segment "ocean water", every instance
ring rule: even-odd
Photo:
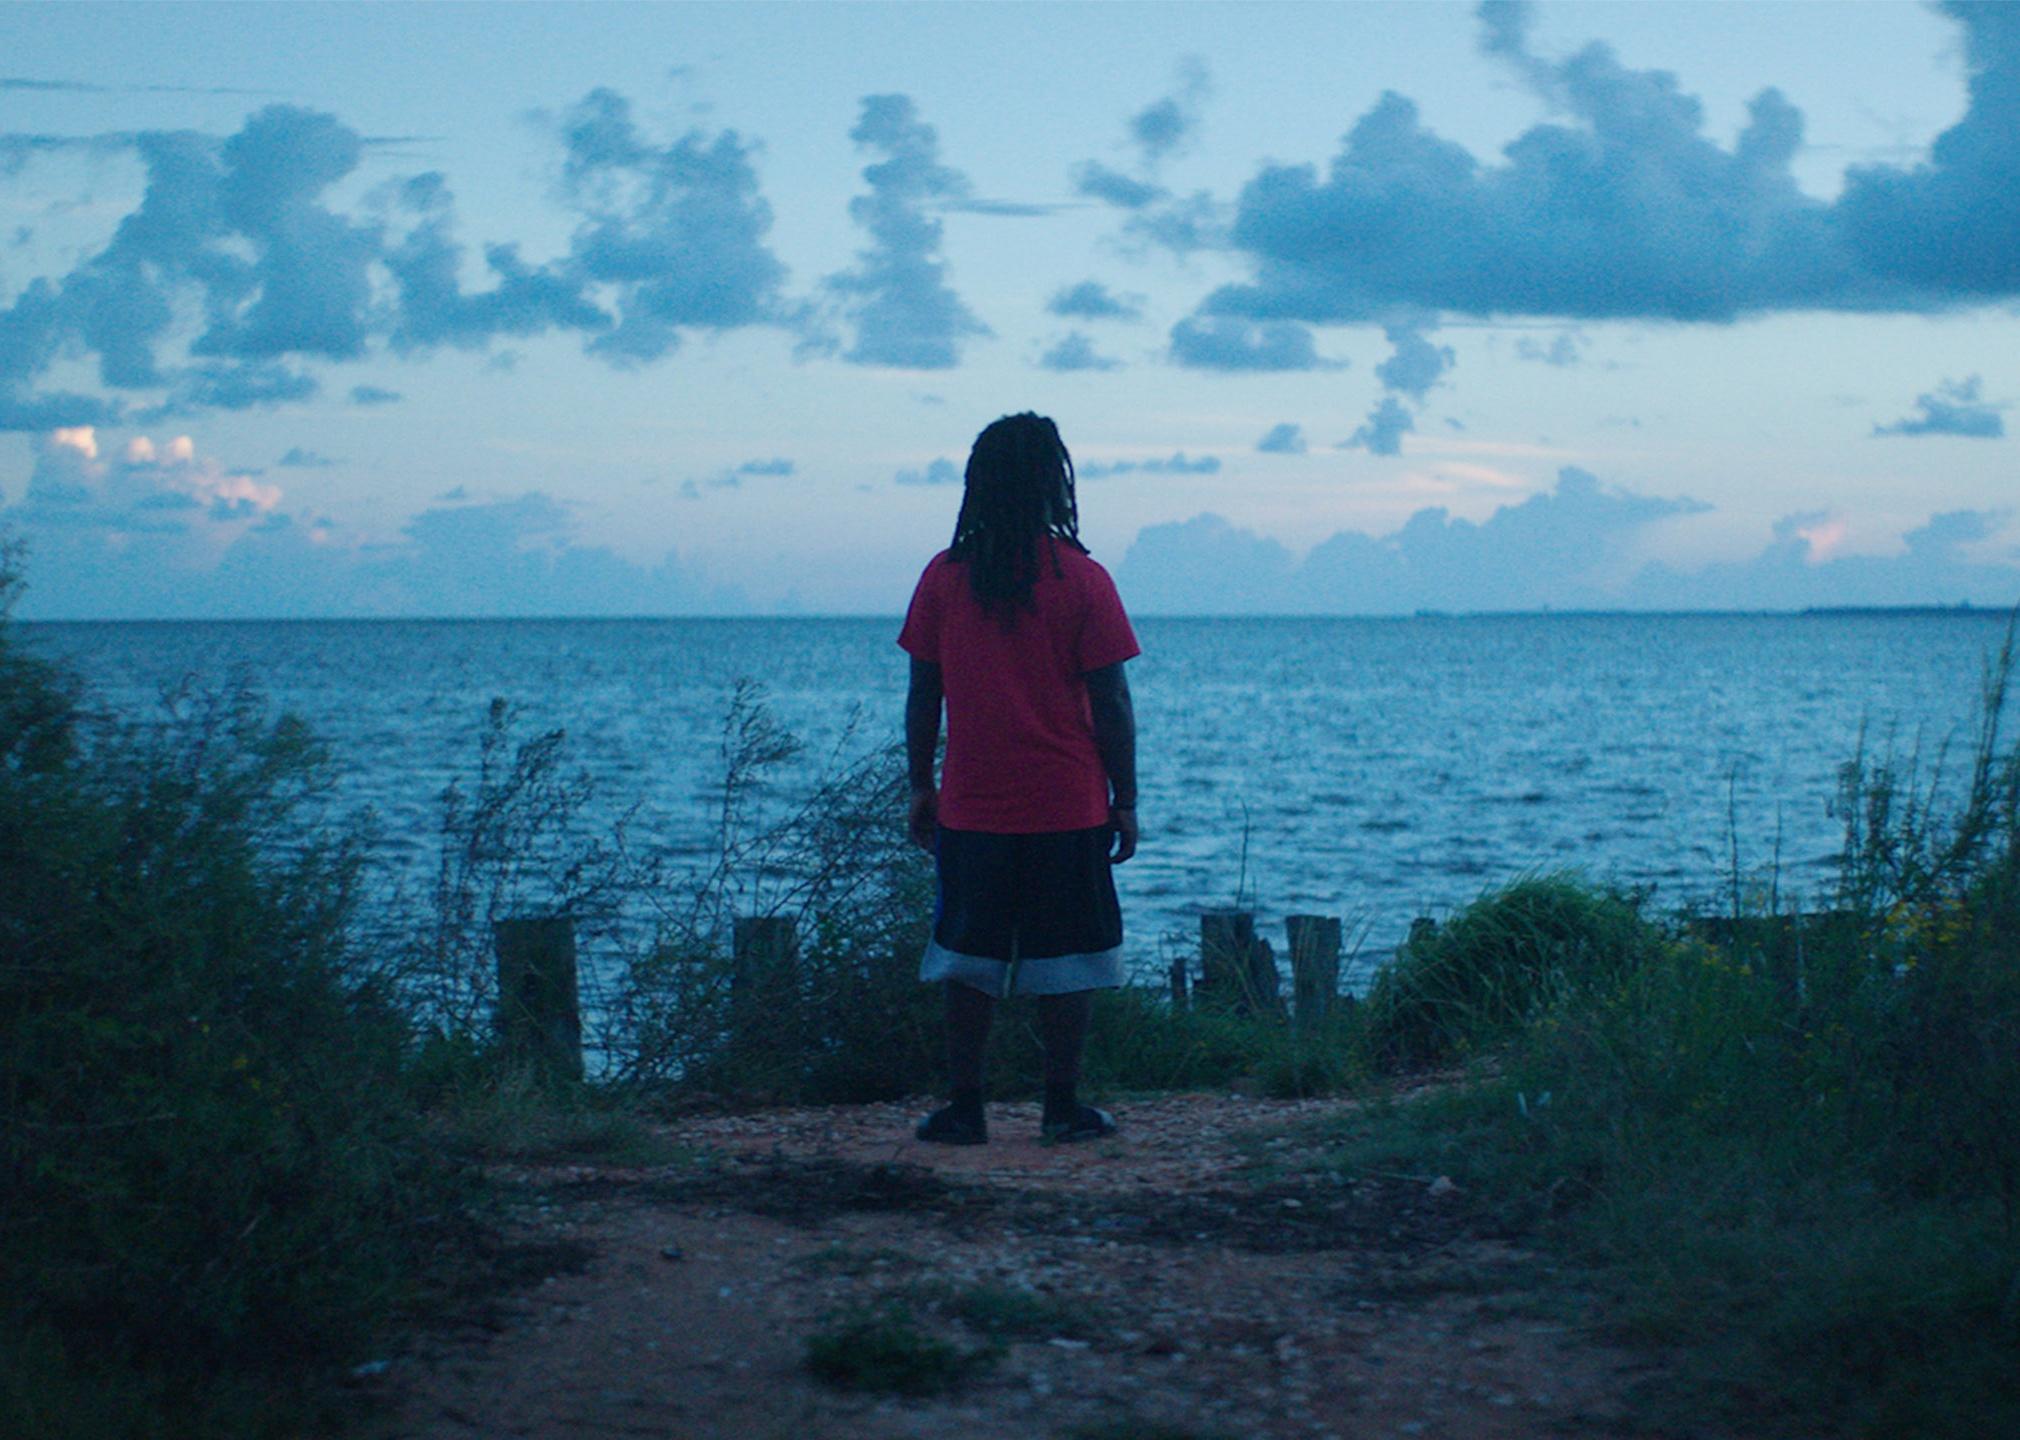
[[[1868,749],[1968,748],[1984,667],[2004,633],[2004,617],[1983,613],[1638,616],[1553,615],[1360,619],[1143,619],[1144,655],[1130,666],[1139,722],[1143,849],[1118,875],[1133,958],[1149,966],[1208,909],[1242,903],[1282,948],[1282,916],[1315,912],[1348,917],[1372,958],[1394,944],[1415,914],[1442,912],[1522,873],[1569,867],[1680,904],[1720,894],[1736,847],[1743,872],[1777,861],[1783,892],[1822,892],[1843,831],[1831,808],[1838,770],[1865,734]],[[893,619],[672,619],[660,620],[45,623],[19,626],[29,644],[79,667],[100,704],[141,714],[182,681],[215,682],[240,667],[333,746],[343,799],[380,813],[389,862],[426,872],[434,853],[438,795],[453,776],[473,774],[487,703],[499,695],[519,706],[525,732],[560,726],[610,804],[642,803],[638,831],[694,862],[713,854],[723,714],[739,678],[760,680],[778,717],[807,743],[804,757],[782,774],[781,805],[837,747],[857,751],[897,737],[905,674]]]

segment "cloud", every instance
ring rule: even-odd
[[[1076,193],[1125,210],[1139,210],[1167,197],[1169,193],[1164,187],[1151,181],[1136,179],[1097,162],[1089,161],[1075,167],[1072,178]]]
[[[54,80],[14,76],[0,77],[0,91],[57,92],[96,94],[129,93],[152,93],[233,96],[271,95],[275,91],[236,87],[188,86],[155,83],[112,86],[98,83],[69,80]]]
[[[741,591],[709,583],[673,553],[646,565],[577,541],[574,511],[543,491],[474,504],[437,504],[414,516],[396,541],[367,543],[326,519],[259,508],[263,497],[232,493],[225,488],[221,505],[198,494],[194,506],[172,499],[133,511],[153,528],[24,523],[33,545],[24,615],[53,618],[179,617],[644,615],[747,612],[751,607]],[[156,462],[170,469],[177,463],[163,449]],[[0,513],[18,521],[27,506]]]
[[[1197,133],[1200,109],[1210,94],[1210,82],[1203,62],[1196,58],[1188,58],[1180,64],[1180,84],[1174,92],[1152,103],[1129,120],[1129,135],[1141,152],[1146,165],[1154,166],[1186,147]]]
[[[1602,43],[1550,61],[1528,51],[1526,9],[1502,4],[1485,10],[1485,49],[1507,62],[1563,116],[1529,128],[1489,164],[1427,128],[1410,99],[1388,92],[1354,124],[1330,166],[1265,164],[1242,189],[1225,243],[1251,269],[1252,279],[1215,290],[1201,305],[1203,315],[1314,323],[1380,322],[1400,309],[1431,316],[1666,319],[1709,323],[1790,310],[1927,311],[2020,294],[2020,8],[1951,4],[1944,10],[1963,27],[1970,78],[1969,108],[1918,167],[1856,166],[1837,202],[1825,203],[1800,191],[1789,166],[1802,143],[1802,115],[1778,90],[1763,90],[1750,101],[1748,120],[1729,147],[1705,136],[1703,107],[1666,72],[1630,70]]]
[[[751,149],[734,130],[710,136],[698,130],[658,145],[638,131],[624,97],[600,87],[562,116],[564,194],[584,219],[573,237],[566,275],[519,268],[516,255],[490,257],[508,284],[519,277],[516,311],[523,320],[549,316],[562,324],[581,313],[565,282],[572,277],[609,287],[618,323],[591,342],[591,351],[624,364],[654,360],[676,348],[682,329],[718,330],[789,321],[778,295],[786,270],[764,243],[773,219],[751,163]]]
[[[1376,455],[1393,456],[1400,454],[1402,436],[1415,430],[1414,416],[1392,394],[1382,398],[1363,424],[1338,448],[1363,448]]]
[[[1606,486],[1588,472],[1567,466],[1553,488],[1500,508],[1483,523],[1456,518],[1439,506],[1417,511],[1396,532],[1378,537],[1351,531],[1338,532],[1296,563],[1283,547],[1212,516],[1143,530],[1118,568],[1118,581],[1134,607],[1171,613],[1214,613],[1221,610],[1290,613],[1408,613],[1417,609],[1525,609],[1617,604],[1608,579],[1639,534],[1655,521],[1708,509],[1699,501],[1646,496]]]
[[[1060,289],[1052,296],[1045,307],[1049,313],[1066,318],[1133,320],[1141,317],[1141,297],[1120,297],[1110,292],[1105,285],[1092,279]]]
[[[966,177],[939,163],[937,131],[920,120],[909,96],[889,94],[866,97],[851,137],[860,146],[883,156],[862,171],[870,192],[850,201],[850,216],[870,234],[870,247],[860,252],[855,266],[828,279],[828,288],[840,297],[856,326],[856,343],[843,355],[850,363],[921,369],[945,369],[957,365],[963,340],[991,333],[950,288],[941,252],[942,224],[929,212],[938,204],[967,197]]]
[[[1387,324],[1384,332],[1392,347],[1391,357],[1375,366],[1375,375],[1388,393],[1375,405],[1364,423],[1341,448],[1365,448],[1377,455],[1392,456],[1400,453],[1402,435],[1415,429],[1415,412],[1402,404],[1396,396],[1406,396],[1419,407],[1429,390],[1455,362],[1453,349],[1435,345],[1426,337],[1421,319]]]
[[[1205,475],[1218,473],[1221,468],[1220,458],[1211,455],[1190,457],[1181,451],[1170,456],[1139,461],[1131,460],[1093,463],[1077,467],[1077,474],[1083,478],[1095,479],[1133,473],[1150,474]]]
[[[1795,609],[1813,607],[1954,604],[1961,602],[2009,609],[2020,595],[2020,556],[2012,552],[1986,554],[1987,545],[2008,515],[1995,511],[1963,510],[1938,513],[1903,537],[1900,551],[1890,555],[1834,554],[1834,542],[1845,530],[1843,519],[1826,511],[1787,515],[1775,523],[1771,543],[1755,556],[1686,573],[1661,565],[1650,565],[1621,590],[1624,602],[1650,608]]]
[[[1257,442],[1256,449],[1263,453],[1293,455],[1306,453],[1307,443],[1301,425],[1289,422],[1282,422],[1275,425]]]
[[[1393,348],[1390,358],[1375,367],[1375,374],[1385,388],[1408,396],[1420,404],[1428,391],[1454,362],[1455,356],[1452,348],[1435,345],[1425,336],[1422,325],[1411,323],[1386,325],[1385,334]]]
[[[137,435],[112,454],[104,453],[95,427],[61,427],[33,437],[34,462],[21,503],[0,513],[7,522],[29,532],[57,529],[116,535],[187,533],[198,516],[217,523],[255,519],[272,512],[282,499],[280,487],[260,481],[258,472],[226,467],[213,457],[199,455],[190,436],[179,435],[158,443],[147,435]]]
[[[907,469],[899,471],[894,477],[894,483],[906,486],[931,486],[959,484],[964,482],[963,470],[952,461],[943,457],[934,459],[922,470]]]
[[[485,267],[495,283],[486,291],[465,293],[459,280],[466,248],[455,238],[452,194],[439,172],[429,172],[403,181],[394,191],[396,207],[415,218],[412,228],[385,252],[385,264],[394,279],[399,299],[398,318],[388,339],[397,351],[414,352],[444,344],[461,348],[480,348],[497,336],[527,337],[553,328],[601,335],[614,325],[613,317],[589,298],[588,288],[595,276],[584,266],[567,263],[536,267],[523,262],[515,245],[497,243],[484,248]],[[633,355],[651,347],[638,344],[639,328],[647,328],[634,293],[620,297],[618,304],[632,303],[633,332],[625,353]]]
[[[1090,338],[1081,332],[1075,330],[1063,338],[1042,355],[1038,363],[1042,368],[1062,372],[1087,371],[1106,371],[1121,368],[1121,362],[1097,353]]]
[[[1983,401],[1980,395],[1980,376],[1973,375],[1962,381],[1944,379],[1933,392],[1918,396],[1915,403],[1920,413],[1886,425],[1874,424],[1872,436],[1929,436],[1934,435],[1988,439],[2003,437],[2005,430],[2001,406]]]
[[[702,498],[703,490],[739,489],[745,478],[779,478],[793,476],[796,467],[792,460],[779,457],[748,460],[698,479],[690,478],[682,482],[679,492],[681,499],[696,500]]]
[[[1530,611],[1546,609],[1773,610],[1842,605],[2012,604],[2020,591],[2020,551],[1996,549],[2003,513],[1975,510],[1942,512],[1906,534],[1894,555],[1846,555],[1836,551],[1847,529],[1843,516],[1821,511],[1782,516],[1762,549],[1745,558],[1685,571],[1638,558],[1649,527],[1711,508],[1694,499],[1649,496],[1607,485],[1585,470],[1567,466],[1551,489],[1504,506],[1479,523],[1454,517],[1441,507],[1422,508],[1386,536],[1341,530],[1298,559],[1280,544],[1211,515],[1143,529],[1117,568],[1117,581],[1135,611],[1172,614],[1255,613],[1406,614],[1416,611]]]
[[[1842,231],[1866,268],[1906,290],[1953,299],[1998,299],[2020,294],[2020,11],[2009,5],[1970,4],[1949,0],[1940,9],[1961,25],[1968,83],[1966,114],[1934,141],[1927,160],[1910,168],[1876,165],[1851,168],[1835,212]]]
[[[349,398],[354,405],[365,407],[379,406],[397,403],[404,398],[402,392],[368,384],[360,384],[352,387],[349,393]]]
[[[292,446],[274,463],[280,468],[329,468],[339,463],[313,450],[298,446]]]
[[[465,247],[456,234],[453,198],[443,175],[428,172],[378,186],[355,216],[332,208],[327,198],[355,181],[362,158],[376,143],[329,114],[281,103],[260,108],[229,138],[168,130],[85,137],[0,136],[0,175],[38,154],[71,148],[130,150],[144,169],[142,198],[106,241],[62,275],[30,277],[0,312],[0,429],[112,423],[124,412],[117,391],[156,390],[160,401],[144,418],[300,400],[317,389],[303,362],[346,363],[446,346],[481,349],[499,337],[578,332],[591,352],[616,365],[641,364],[674,351],[686,331],[800,323],[800,312],[780,300],[785,269],[764,243],[772,220],[742,138],[694,130],[663,144],[640,132],[622,95],[597,89],[556,121],[563,157],[560,198],[579,219],[564,255],[536,264],[507,241],[480,247],[486,288],[464,291]],[[61,358],[90,357],[109,396],[38,392],[37,386]]]
[[[1585,343],[1584,337],[1575,330],[1568,329],[1559,332],[1547,347],[1533,337],[1523,336],[1516,339],[1515,350],[1519,358],[1558,367],[1570,367],[1582,361],[1582,348]]]
[[[1179,523],[1149,526],[1140,531],[1117,570],[1117,582],[1134,612],[1169,614],[1269,613],[1280,609],[1297,563],[1282,544],[1235,526],[1210,512]]]
[[[162,406],[148,413],[149,419],[188,414],[207,409],[239,410],[302,400],[313,396],[320,387],[313,377],[274,361],[196,364],[178,373]]]
[[[1189,368],[1231,371],[1294,371],[1326,368],[1332,364],[1317,355],[1310,330],[1299,324],[1279,321],[1257,322],[1233,316],[1206,316],[1183,319],[1171,331],[1171,356],[1176,363]]]

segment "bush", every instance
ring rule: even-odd
[[[2000,658],[1964,790],[1941,805],[1938,777],[1863,757],[1845,770],[1840,910],[1828,915],[1735,915],[1693,922],[1667,939],[1604,905],[1588,963],[1496,1010],[1505,1040],[1490,1073],[1428,1101],[1372,1110],[1354,1123],[1344,1162],[1447,1173],[1520,1215],[1542,1220],[1614,1298],[1610,1313],[1635,1336],[1688,1349],[1657,1401],[1656,1427],[1719,1412],[1752,1434],[1959,1437],[2020,1433],[2020,748],[1999,738],[2007,666]],[[1432,955],[1450,974],[1468,911],[1429,944],[1412,944],[1398,970]],[[1402,1033],[1391,996],[1382,1034]]]
[[[270,720],[249,690],[179,700],[158,727],[123,727],[85,715],[63,675],[20,654],[0,615],[0,1127],[0,1306],[0,1432],[27,1435],[89,1429],[221,1434],[279,1429],[259,1397],[361,1357],[406,1285],[455,1186],[422,1142],[400,1085],[406,1024],[377,985],[357,979],[349,930],[358,873],[354,844],[310,823],[322,778],[320,754],[293,719]]]
[[[1527,877],[1483,896],[1440,925],[1420,920],[1392,963],[1379,974],[1365,1004],[1364,1041],[1374,1061],[1387,1067],[1427,1066],[1463,1056],[1500,1039],[1570,991],[1603,986],[1630,972],[1660,946],[1661,936],[1630,899],[1589,886],[1570,874]]]

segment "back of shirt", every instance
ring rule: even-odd
[[[1030,609],[1019,610],[1008,629],[975,599],[966,564],[939,554],[925,567],[898,642],[910,655],[942,667],[949,731],[939,803],[940,823],[951,829],[1003,833],[1040,833],[1092,828],[1108,821],[1108,784],[1095,741],[1085,674],[1139,655],[1140,648],[1107,570],[1072,545],[1043,537]]]

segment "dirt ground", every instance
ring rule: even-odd
[[[1311,1131],[1349,1101],[1274,1101],[1187,1094],[1117,1106],[1120,1134],[1088,1145],[1040,1146],[1035,1105],[992,1105],[987,1147],[929,1147],[910,1138],[921,1104],[815,1108],[690,1119],[666,1128],[695,1158],[681,1165],[516,1167],[500,1176],[524,1201],[515,1239],[552,1272],[415,1343],[358,1383],[381,1401],[368,1440],[613,1436],[817,1440],[898,1437],[1104,1437],[1450,1437],[1454,1440],[1638,1436],[1622,1396],[1651,1360],[1607,1346],[1565,1313],[1562,1285],[1448,1182],[1425,1176],[1343,1176]],[[979,1357],[946,1393],[912,1398],[836,1387],[808,1371],[808,1339],[896,1304],[924,1334]]]

